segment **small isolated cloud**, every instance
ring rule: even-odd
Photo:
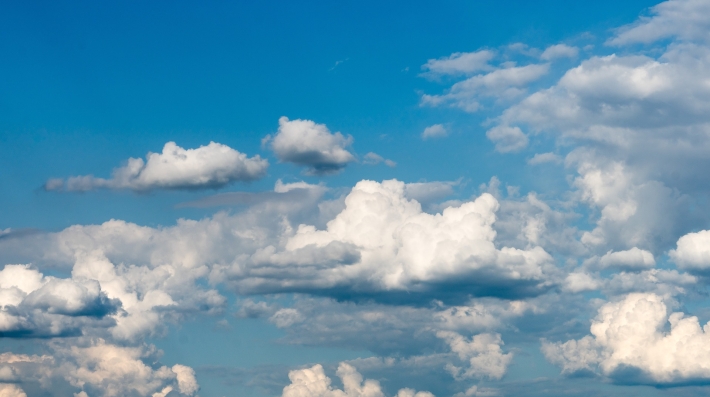
[[[440,124],[436,124],[425,128],[420,137],[425,140],[432,138],[437,138],[446,137],[448,134],[448,132],[444,125]]]
[[[579,50],[577,47],[565,45],[566,44],[558,44],[549,47],[541,54],[540,59],[547,61],[559,58],[575,58],[578,56]]]
[[[355,161],[355,157],[346,148],[352,144],[353,140],[351,136],[344,136],[339,132],[333,133],[323,124],[318,124],[309,120],[291,120],[283,116],[279,120],[279,128],[277,133],[273,138],[269,136],[265,139],[280,161],[293,163],[297,165],[307,167],[306,174],[321,175],[336,173],[341,170],[349,163]]]
[[[488,50],[480,50],[480,51],[464,53],[458,52],[451,54],[450,56],[437,59],[429,59],[426,64],[422,65],[422,69],[426,71],[422,75],[432,77],[444,75],[464,75],[492,69],[492,67],[488,62],[494,58],[495,52]]]
[[[553,163],[558,164],[562,162],[562,158],[558,155],[551,152],[545,153],[536,153],[532,158],[527,161],[528,164],[533,165],[537,165],[547,163]]]
[[[436,335],[448,344],[452,352],[457,354],[459,359],[465,364],[461,368],[452,364],[447,365],[447,370],[458,380],[470,378],[478,378],[501,379],[506,372],[508,366],[511,362],[513,357],[512,353],[503,354],[501,347],[503,342],[499,334],[487,333],[476,335],[470,340],[455,332],[449,331],[439,331]]]
[[[87,191],[99,189],[124,189],[138,191],[148,191],[156,189],[190,189],[219,188],[236,181],[249,181],[259,179],[265,174],[268,167],[268,161],[257,155],[251,158],[225,145],[213,142],[195,149],[185,149],[169,141],[164,147],[162,153],[148,153],[146,161],[140,158],[129,158],[125,166],[114,169],[110,179],[99,178],[92,175],[76,176],[65,179],[51,179],[46,182],[44,188],[49,191]]]
[[[389,167],[394,167],[398,164],[390,159],[386,159],[379,155],[373,152],[369,152],[364,156],[363,163],[369,165],[375,165],[383,163]]]
[[[486,135],[495,145],[496,151],[503,153],[516,152],[521,150],[528,145],[528,137],[523,133],[519,127],[513,127],[502,125],[493,128],[487,131]]]

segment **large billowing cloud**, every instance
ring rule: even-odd
[[[344,136],[339,132],[333,133],[323,124],[318,124],[309,120],[291,120],[283,116],[279,120],[279,129],[275,136],[265,138],[280,161],[288,162],[307,167],[307,173],[319,175],[333,173],[339,171],[349,163],[355,161],[355,156],[346,148],[354,142],[351,136]]]
[[[383,292],[408,295],[419,292],[435,292],[440,285],[442,298],[448,294],[458,295],[462,287],[466,294],[516,296],[539,293],[551,284],[552,258],[541,248],[520,249],[505,247],[497,249],[494,243],[496,234],[492,227],[499,204],[491,194],[484,194],[474,200],[432,215],[422,211],[421,206],[417,201],[407,199],[404,183],[393,180],[381,182],[360,181],[345,199],[345,207],[322,231],[304,223],[279,247],[271,246],[258,250],[247,263],[237,265],[231,271],[241,291],[330,291],[348,294],[375,294]]]
[[[564,372],[571,373],[585,370],[592,371],[598,370],[619,382],[631,383],[670,384],[710,380],[710,368],[707,364],[710,359],[710,324],[701,327],[697,317],[686,315],[680,312],[670,312],[668,305],[663,297],[655,294],[633,293],[616,302],[610,302],[601,307],[591,327],[591,336],[562,343],[543,343],[543,351],[549,360],[561,366]]]
[[[282,397],[384,397],[385,395],[378,381],[368,379],[363,381],[363,377],[352,365],[345,363],[341,363],[338,368],[337,373],[343,384],[343,389],[336,389],[331,386],[331,379],[325,375],[323,367],[319,364],[312,367],[299,370],[289,371],[289,377],[292,383],[283,389]],[[398,391],[396,397],[434,397],[431,393],[422,391],[416,392],[411,389],[405,388]]]
[[[213,142],[195,149],[185,149],[169,141],[163,148],[162,153],[149,153],[146,160],[139,158],[129,158],[126,165],[115,169],[111,179],[98,178],[91,175],[70,177],[65,180],[59,179],[50,179],[45,185],[46,190],[84,191],[106,188],[111,189],[128,189],[136,191],[147,191],[157,189],[190,189],[219,188],[236,181],[249,181],[258,179],[265,175],[268,165],[268,161],[257,156],[249,158],[244,154],[225,145]]]

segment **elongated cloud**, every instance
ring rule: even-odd
[[[185,149],[169,141],[164,147],[162,153],[149,153],[146,160],[138,158],[130,158],[125,166],[114,169],[111,179],[100,178],[90,175],[70,177],[65,180],[59,179],[50,179],[45,185],[46,190],[86,191],[98,189],[125,189],[137,191],[146,191],[158,189],[193,189],[218,188],[237,181],[250,181],[264,177],[269,162],[257,155],[251,158],[225,145],[213,142],[195,149]]]
[[[307,167],[306,171],[310,174],[321,175],[338,172],[349,163],[355,161],[355,157],[346,149],[354,142],[351,136],[344,136],[339,132],[333,133],[323,124],[318,124],[309,120],[291,120],[282,116],[279,120],[279,129],[275,136],[266,138],[264,142],[270,142],[270,146],[280,161],[293,163],[297,165]]]

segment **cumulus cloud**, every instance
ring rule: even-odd
[[[478,50],[480,51],[464,53],[459,52],[451,54],[450,56],[437,59],[429,59],[426,64],[422,65],[422,69],[425,70],[424,76],[433,77],[444,75],[464,75],[494,69],[489,63],[495,56],[495,52],[488,50]]]
[[[669,255],[676,264],[683,269],[698,271],[706,271],[710,266],[710,231],[705,230],[694,233],[689,233],[681,237],[677,242],[677,248],[669,252]]]
[[[8,384],[0,383],[0,397],[27,397],[27,394],[18,386],[14,384]]]
[[[651,17],[641,17],[636,23],[619,28],[616,36],[607,42],[612,45],[627,45],[637,43],[643,43],[647,44],[659,40],[671,37],[683,40],[689,40],[708,41],[707,33],[710,29],[710,23],[706,17],[710,12],[710,5],[704,0],[669,0],[651,7]]]
[[[290,371],[288,376],[291,381],[290,385],[284,387],[282,397],[383,397],[385,396],[378,381],[368,379],[363,381],[363,377],[352,365],[345,363],[340,363],[337,373],[343,384],[343,389],[336,389],[331,386],[331,379],[325,375],[323,368],[319,363],[312,367],[299,370]],[[433,394],[426,392],[416,392],[411,389],[406,388],[399,390],[396,397],[433,397]]]
[[[339,132],[333,133],[323,124],[318,124],[309,120],[291,120],[282,116],[279,120],[279,129],[274,137],[269,136],[265,139],[280,161],[293,163],[300,166],[305,166],[308,174],[321,175],[338,172],[349,163],[355,161],[355,157],[346,149],[354,142],[351,136],[344,136]]]
[[[116,312],[120,305],[119,301],[109,299],[98,283],[94,280],[78,281],[45,276],[26,265],[6,265],[0,273],[0,335],[7,337],[37,337],[60,336],[81,334],[81,327],[90,325],[101,326],[109,325],[102,318]]]
[[[251,158],[225,145],[213,142],[195,149],[185,149],[169,141],[163,148],[162,153],[148,153],[146,160],[138,158],[129,158],[126,165],[115,169],[111,179],[98,178],[91,175],[70,177],[65,180],[59,179],[50,179],[45,185],[46,190],[86,191],[98,189],[127,189],[137,191],[147,191],[157,189],[190,189],[219,188],[236,181],[249,181],[258,179],[265,175],[269,162],[257,155]]]
[[[441,124],[434,124],[434,125],[426,127],[422,133],[421,138],[425,140],[433,138],[438,138],[445,137],[449,134],[445,126]]]
[[[558,58],[575,58],[578,56],[579,50],[577,47],[570,46],[563,44],[558,44],[546,48],[540,56],[540,59],[548,61]]]
[[[321,231],[310,225],[302,224],[280,249],[271,246],[257,252],[252,266],[243,265],[231,270],[237,278],[237,284],[242,291],[313,290],[340,288],[362,293],[406,291],[410,294],[417,291],[435,291],[435,286],[456,281],[456,285],[467,285],[467,292],[477,294],[524,294],[542,290],[550,282],[545,269],[550,270],[551,258],[540,246],[524,250],[506,247],[497,250],[494,243],[495,233],[492,227],[498,207],[497,199],[486,193],[475,200],[444,209],[442,213],[433,215],[423,212],[419,202],[405,198],[405,183],[392,180],[381,183],[370,181],[360,181],[345,199],[345,208]]]
[[[706,364],[710,358],[710,341],[707,333],[710,325],[700,326],[698,318],[679,312],[671,313],[664,298],[655,294],[633,293],[616,302],[609,302],[601,307],[591,326],[591,336],[562,343],[543,342],[543,352],[550,361],[562,366],[563,372],[572,373],[584,370],[594,371],[599,370],[603,374],[619,382],[654,384],[675,384],[710,379],[710,371]]]
[[[502,379],[513,357],[512,353],[503,354],[501,347],[502,340],[499,334],[492,334],[488,333],[476,335],[470,340],[457,333],[450,331],[438,331],[437,336],[445,341],[450,347],[452,352],[456,353],[461,361],[465,363],[467,367],[459,367],[453,364],[448,364],[447,368],[456,379],[477,378]]]
[[[599,263],[603,268],[613,267],[617,267],[631,269],[646,269],[655,266],[655,260],[653,255],[651,252],[634,247],[629,250],[613,252],[610,251],[599,259]]]
[[[497,126],[485,132],[488,139],[495,143],[495,147],[498,152],[505,153],[520,151],[528,145],[528,137],[523,133],[519,127]]]

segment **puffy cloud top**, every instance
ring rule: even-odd
[[[710,268],[710,230],[705,230],[695,233],[690,233],[683,236],[678,240],[676,249],[669,252],[670,257],[682,268],[692,270],[706,270]]]
[[[279,120],[279,128],[277,134],[272,138],[267,136],[267,140],[271,139],[270,145],[279,160],[307,167],[307,172],[311,174],[326,174],[339,171],[349,163],[355,161],[355,157],[346,148],[352,144],[353,140],[351,136],[344,136],[339,132],[333,133],[323,124],[318,124],[309,120],[291,120],[282,116]]]
[[[248,181],[258,179],[264,175],[268,166],[268,161],[257,156],[249,158],[244,154],[225,145],[213,142],[195,149],[185,149],[170,141],[164,145],[162,153],[148,153],[146,161],[139,158],[129,158],[126,165],[115,169],[111,179],[98,178],[91,175],[71,177],[65,181],[56,179],[50,180],[45,184],[45,190],[85,191],[103,188],[142,191],[157,189],[187,189],[218,188],[236,181]]]
[[[300,225],[294,235],[288,239],[282,252],[273,247],[256,252],[251,267],[242,266],[239,271],[243,286],[254,289],[258,284],[267,289],[299,288],[332,288],[336,286],[346,286],[357,291],[427,291],[439,283],[466,284],[468,292],[486,294],[520,294],[527,287],[537,289],[549,282],[543,269],[552,263],[552,258],[540,247],[523,250],[505,247],[497,250],[494,243],[496,234],[492,227],[499,202],[487,192],[475,200],[433,215],[423,212],[419,203],[406,197],[406,184],[395,180],[381,182],[360,181],[345,199],[345,208],[321,231],[310,225]],[[292,264],[288,269],[290,279],[281,281],[277,277],[285,277],[285,264]]]
[[[591,336],[558,344],[545,344],[542,349],[550,361],[562,366],[564,371],[571,372],[582,370],[592,370],[597,366],[606,375],[620,382],[656,384],[673,384],[710,379],[710,368],[707,364],[710,360],[710,323],[701,328],[697,316],[686,317],[684,313],[676,312],[670,314],[663,297],[655,294],[631,293],[618,302],[610,302],[601,307],[591,327]],[[671,324],[669,331],[663,331],[667,324]]]
[[[331,379],[325,375],[323,368],[319,363],[312,367],[299,370],[290,371],[288,376],[292,383],[283,389],[282,397],[385,397],[380,385],[377,381],[368,379],[363,381],[362,375],[352,366],[346,363],[341,363],[338,368],[337,373],[343,384],[343,389],[334,389],[331,385]],[[411,389],[405,388],[398,391],[397,397],[434,397],[430,392],[420,392],[416,393]]]

